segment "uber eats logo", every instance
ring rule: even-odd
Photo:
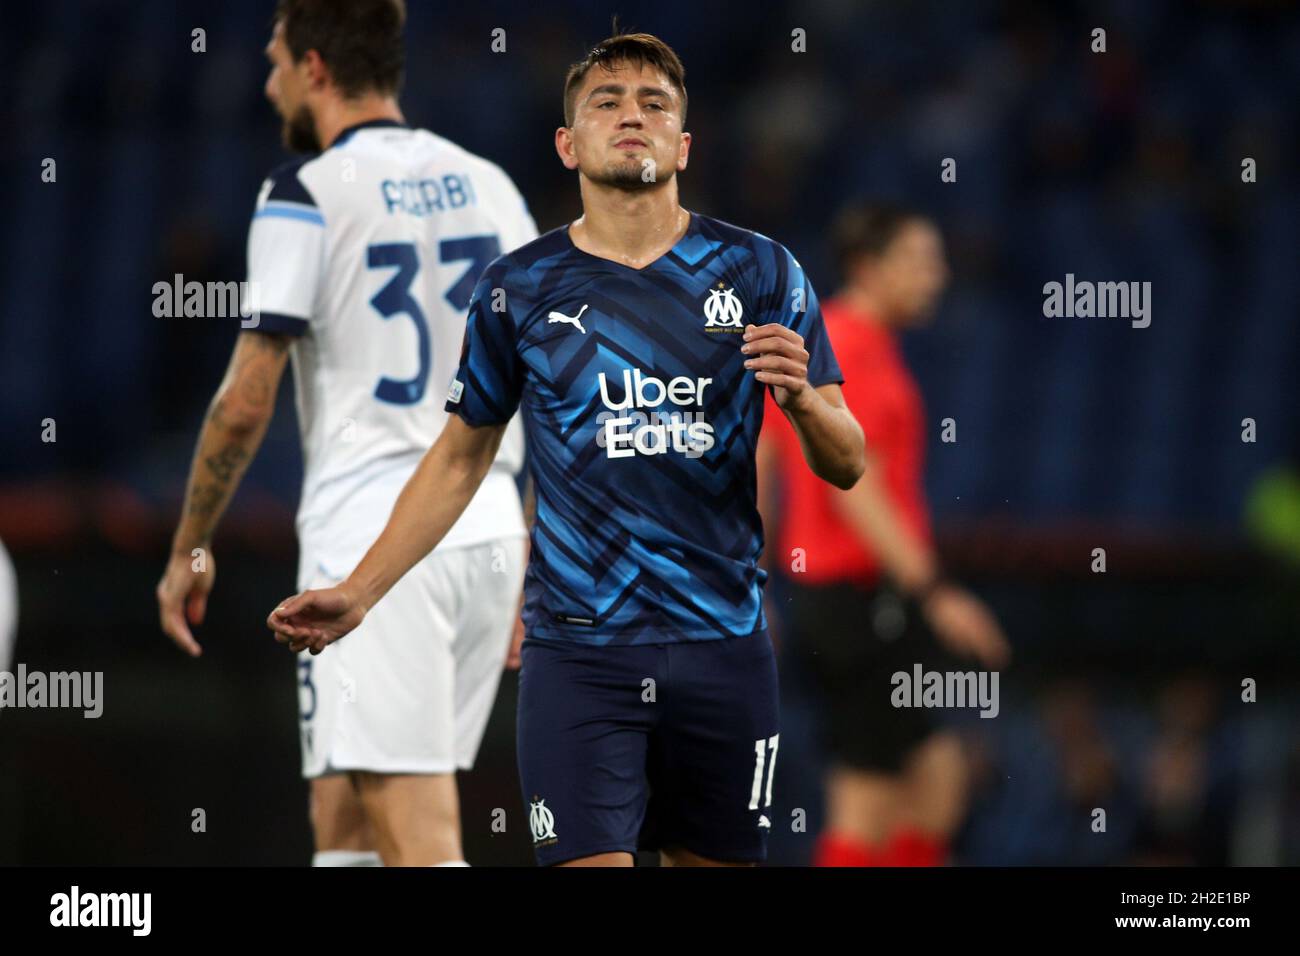
[[[598,414],[597,444],[606,449],[609,459],[676,452],[696,459],[714,446],[713,426],[703,419],[704,392],[713,379],[677,376],[667,382],[636,369],[623,369],[620,395],[616,400],[610,392],[618,392],[618,384],[612,385],[603,372],[598,375],[601,398],[606,410]]]

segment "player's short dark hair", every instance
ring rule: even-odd
[[[406,17],[405,0],[278,0],[275,20],[282,22],[285,42],[295,63],[314,48],[328,68],[336,86],[349,99],[371,92],[392,95],[401,88],[404,66],[403,29]]]
[[[831,229],[832,254],[842,277],[847,278],[853,267],[863,256],[878,257],[884,253],[906,225],[915,222],[927,222],[929,217],[913,208],[889,202],[859,201],[844,207],[836,217]]]
[[[566,76],[564,87],[564,118],[567,126],[573,125],[576,108],[576,94],[591,69],[597,65],[606,70],[612,70],[615,63],[624,63],[639,67],[647,65],[661,70],[680,96],[682,123],[685,124],[687,97],[684,79],[685,68],[674,50],[657,37],[646,33],[617,33],[617,26],[615,34],[599,43],[581,60],[571,65]]]

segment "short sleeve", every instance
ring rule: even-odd
[[[780,322],[796,332],[804,339],[804,347],[809,354],[808,382],[815,387],[844,381],[827,333],[818,298],[802,267],[790,252],[778,243],[769,240],[771,261],[761,283],[767,293],[763,299],[766,308],[763,322]]]
[[[459,367],[450,388],[445,408],[448,413],[457,414],[470,425],[477,426],[507,423],[518,407],[522,392],[524,367],[517,348],[518,329],[506,281],[508,267],[499,258],[485,270],[471,298]]]
[[[293,163],[276,171],[263,183],[253,215],[248,238],[248,289],[252,316],[244,320],[245,328],[300,336],[307,331],[316,303],[325,253],[325,221],[315,201],[297,175],[302,163]]]

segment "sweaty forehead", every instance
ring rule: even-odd
[[[580,104],[597,88],[612,85],[619,85],[634,89],[645,87],[656,87],[677,99],[677,92],[661,69],[648,63],[636,64],[624,61],[616,61],[608,68],[598,63],[588,71],[578,92],[577,99]]]

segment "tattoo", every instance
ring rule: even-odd
[[[248,456],[247,450],[241,444],[233,443],[226,446],[205,460],[206,465],[217,480],[222,484],[228,484],[241,464],[247,460]]]
[[[279,368],[283,356],[289,346],[288,336],[254,332],[246,332],[241,335],[241,344],[246,343],[252,347],[251,354],[245,355],[246,349],[240,348],[241,360],[235,369],[235,381],[239,383],[239,398],[253,409],[264,409],[274,402],[275,384],[278,380]]]
[[[191,516],[205,518],[213,515],[225,496],[225,488],[217,485],[201,485],[195,487],[192,492],[188,512]]]
[[[221,431],[228,431],[233,423],[230,402],[240,418],[248,412],[264,413],[274,405],[276,385],[291,340],[288,336],[258,332],[245,332],[240,335],[233,364],[228,373],[229,390],[213,403],[209,413],[209,423]],[[193,520],[184,530],[184,539],[205,540],[212,534],[214,524],[250,456],[249,444],[256,446],[260,441],[260,432],[253,440],[235,438],[202,460],[213,480],[203,482],[195,472],[186,514]]]
[[[255,375],[251,375],[246,372],[242,379],[240,391],[240,397],[247,405],[256,408],[265,408],[270,402],[272,398],[270,387],[266,379]]]

